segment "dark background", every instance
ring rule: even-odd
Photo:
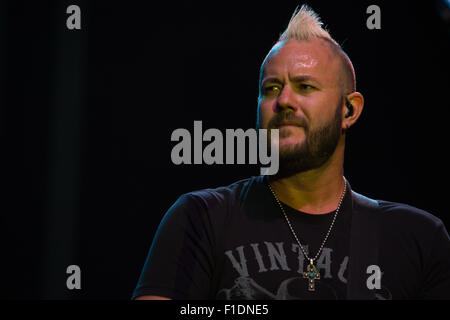
[[[170,141],[172,131],[180,127],[193,132],[193,120],[201,120],[204,128],[254,128],[258,86],[258,73],[261,62],[287,24],[294,10],[302,2],[292,1],[255,2],[254,6],[241,1],[200,2],[146,1],[72,1],[1,1],[0,6],[0,75],[1,133],[3,148],[2,181],[6,189],[1,195],[0,297],[8,299],[129,299],[138,279],[155,231],[163,214],[182,193],[202,188],[224,185],[259,173],[259,167],[247,165],[173,165],[169,154],[175,143]],[[364,94],[366,105],[358,123],[348,133],[344,173],[354,190],[374,198],[406,203],[428,211],[442,219],[449,229],[447,172],[449,64],[449,24],[441,16],[440,1],[307,1],[318,12],[331,34],[344,48],[354,63],[357,76],[357,89]],[[66,267],[72,264],[80,265],[82,289],[69,291],[66,287]],[[68,30],[66,8],[73,3],[81,7],[81,30]],[[381,30],[368,30],[366,8],[373,3],[381,7]]]

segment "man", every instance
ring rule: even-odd
[[[307,6],[295,12],[286,30],[264,60],[261,68],[257,123],[258,128],[279,129],[280,168],[275,176],[261,176],[239,181],[229,186],[192,192],[181,196],[165,215],[158,230],[134,294],[133,299],[423,299],[450,298],[450,240],[442,221],[428,213],[408,205],[369,199],[352,191],[350,185],[343,176],[343,163],[346,131],[357,121],[363,109],[364,99],[356,90],[355,74],[350,60],[340,47],[322,27],[318,16]]]

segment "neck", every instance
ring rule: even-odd
[[[280,201],[300,211],[312,214],[325,214],[337,209],[342,193],[344,189],[345,181],[343,177],[343,149],[338,148],[330,158],[322,167],[283,178],[279,179],[273,178],[269,178],[270,185]]]

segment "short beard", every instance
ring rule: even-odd
[[[312,129],[307,125],[303,127],[305,131],[305,142],[279,150],[279,170],[277,174],[271,178],[276,180],[322,167],[330,158],[334,152],[337,146],[342,133],[341,127],[342,123],[342,110],[340,102],[336,109],[334,117],[326,124],[316,129]]]

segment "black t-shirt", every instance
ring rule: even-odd
[[[154,295],[182,299],[346,299],[349,260],[350,232],[352,225],[352,208],[353,194],[349,184],[333,228],[315,264],[320,273],[320,279],[314,281],[315,291],[308,290],[308,281],[303,275],[309,262],[305,258],[267,184],[265,177],[259,176],[237,182],[229,186],[192,192],[181,196],[165,215],[157,231],[139,281],[132,298],[144,295]],[[367,270],[368,285],[376,285],[376,299],[389,299],[450,298],[450,242],[448,234],[441,220],[426,212],[407,205],[378,200],[380,225],[379,232],[379,264],[375,266],[380,272],[381,280],[374,280],[373,270]],[[287,215],[302,245],[311,258],[316,255],[333,219],[334,212],[316,215],[300,212],[283,204]]]

